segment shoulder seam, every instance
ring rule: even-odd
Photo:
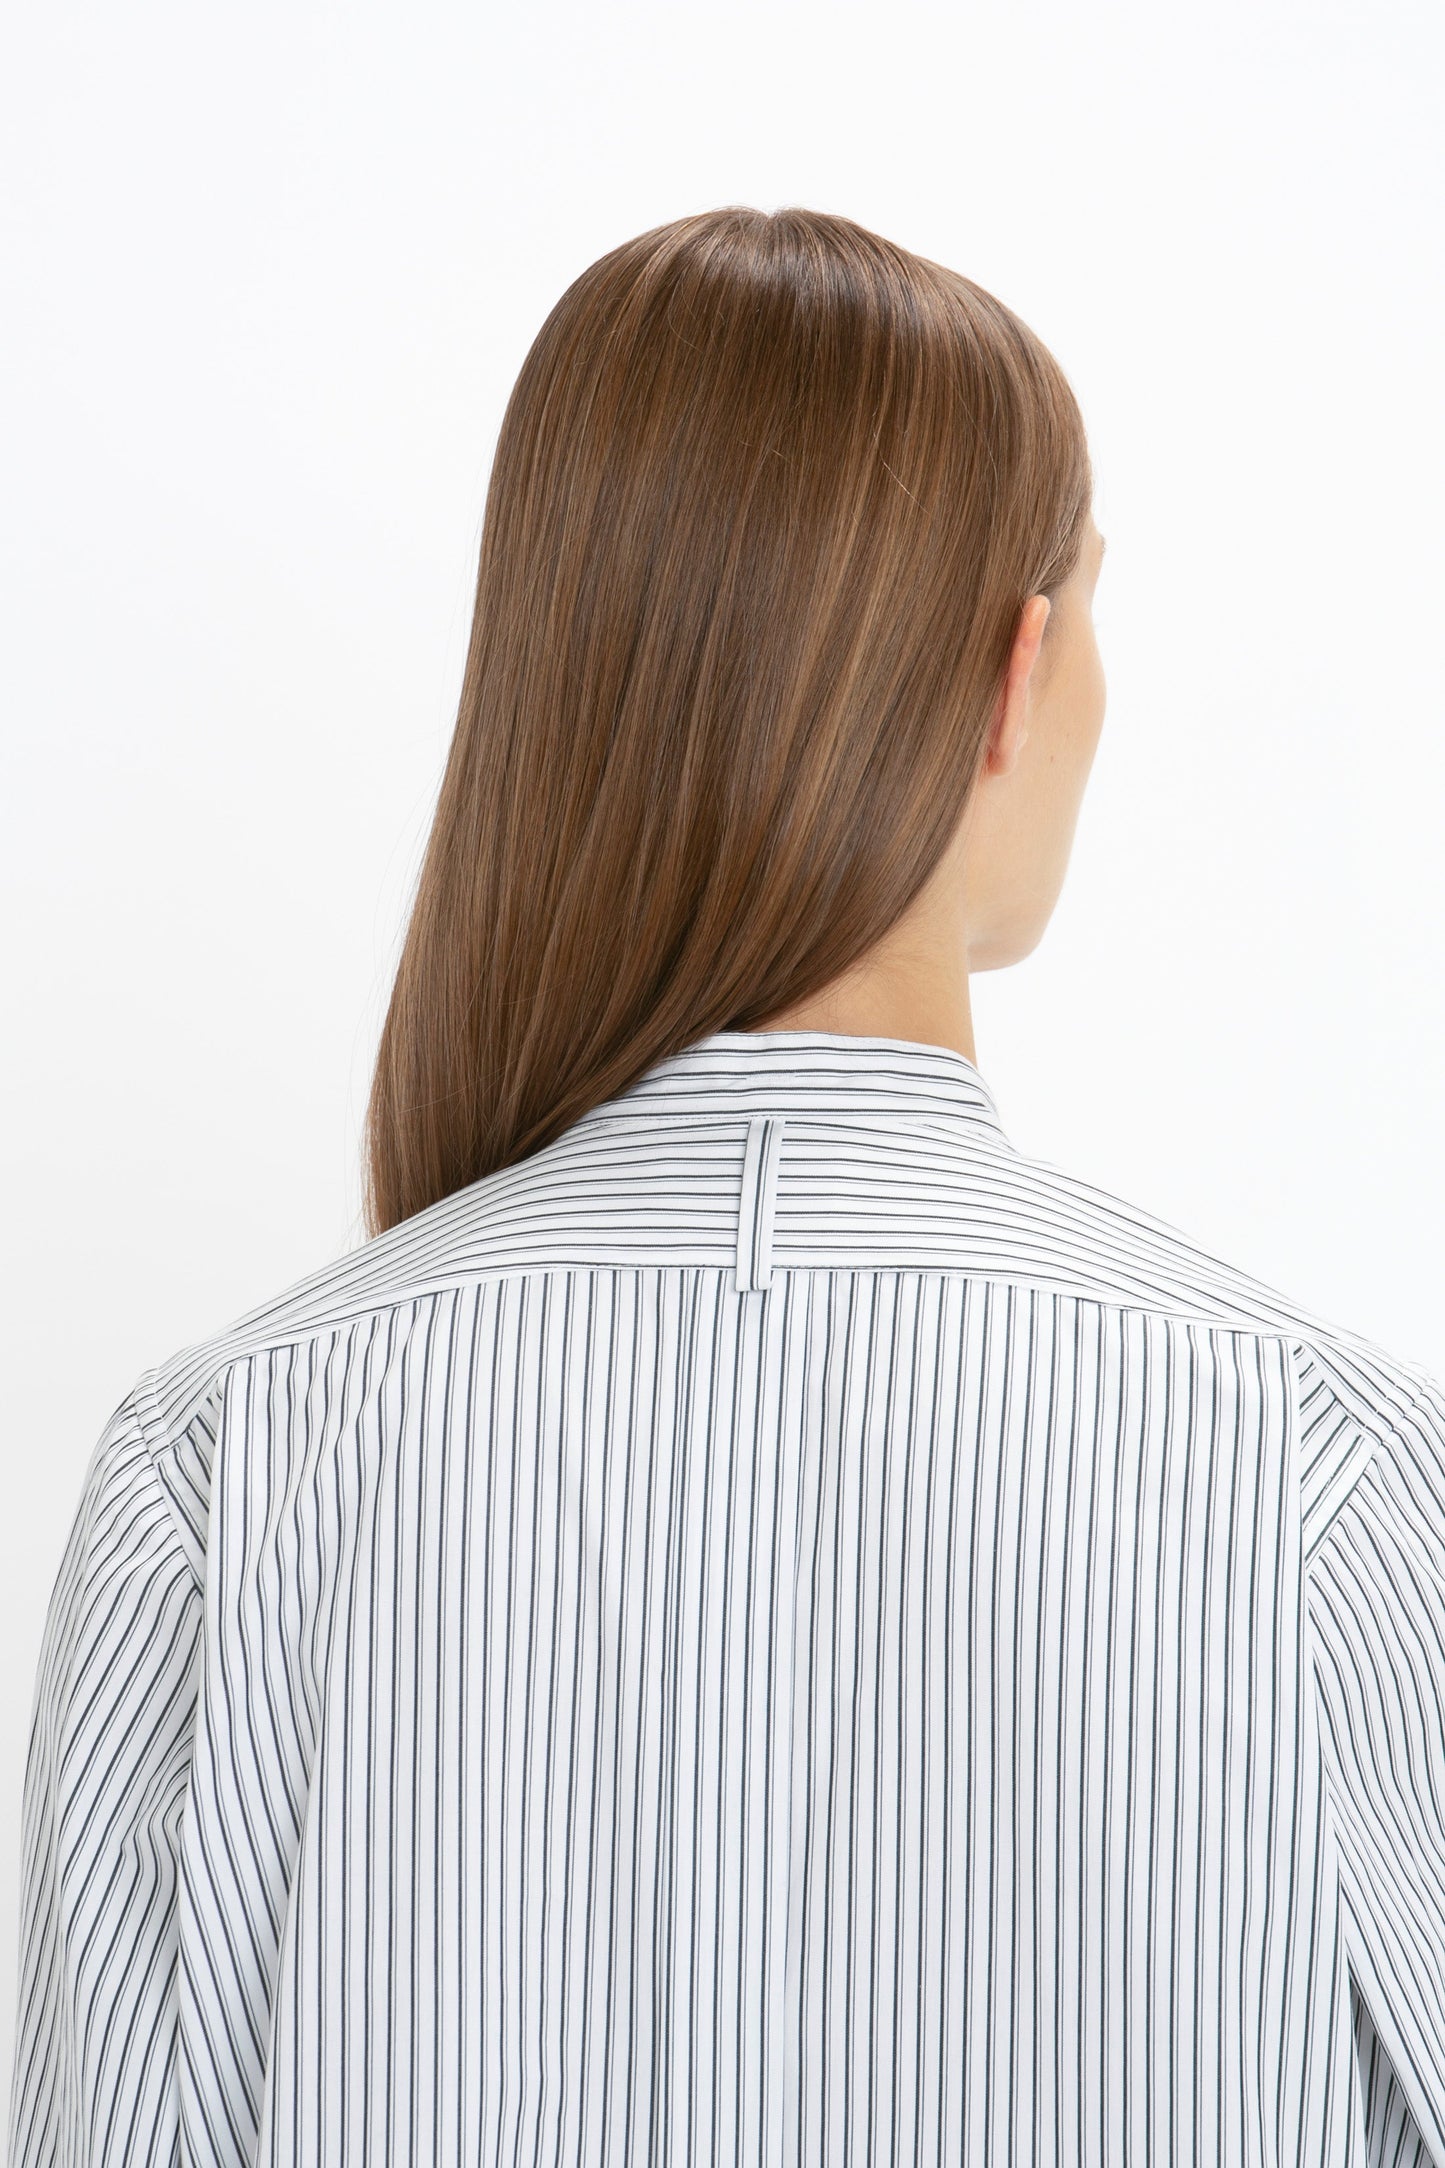
[[[1302,1561],[1305,1578],[1309,1578],[1315,1558],[1327,1542],[1340,1517],[1385,1449],[1387,1426],[1382,1429],[1376,1408],[1364,1413],[1357,1405],[1357,1395],[1338,1392],[1333,1377],[1322,1370],[1322,1383],[1332,1399],[1359,1432],[1364,1449],[1346,1459],[1343,1471],[1348,1477],[1338,1495],[1322,1510],[1317,1527],[1302,1526]],[[1297,1389],[1303,1383],[1299,1355],[1322,1352],[1311,1335],[1292,1331],[1280,1336],[1287,1344],[1288,1359]],[[1301,1496],[1302,1525],[1304,1521],[1304,1500]]]
[[[203,1586],[191,1558],[189,1543],[169,1488],[162,1478],[158,1463],[162,1455],[175,1449],[177,1442],[166,1437],[166,1426],[156,1398],[152,1382],[156,1373],[154,1365],[141,1374],[132,1389],[131,1398],[136,1410],[138,1435],[143,1446],[157,1487],[165,1503],[173,1537],[184,1561],[193,1586],[199,1593]],[[230,1365],[222,1364],[217,1375]]]

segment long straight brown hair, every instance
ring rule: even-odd
[[[1085,428],[1059,364],[1011,310],[972,281],[834,214],[733,206],[678,219],[607,252],[567,287],[526,356],[500,426],[486,502],[474,616],[455,729],[379,1049],[366,1116],[366,1221],[372,1236],[540,1147],[665,1056],[720,1028],[752,1029],[831,982],[884,936],[925,884],[963,816],[1025,600],[1057,593],[1077,564],[1094,492]]]

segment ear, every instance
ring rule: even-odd
[[[1027,736],[1030,697],[1034,682],[1036,661],[1051,606],[1048,598],[1040,594],[1029,597],[1020,616],[1005,675],[991,722],[984,769],[985,773],[1003,776],[1014,768]]]

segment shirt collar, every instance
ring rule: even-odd
[[[898,1121],[966,1126],[1011,1150],[991,1088],[975,1064],[956,1049],[895,1037],[808,1030],[752,1031],[725,1028],[657,1061],[623,1092],[593,1108],[585,1120],[611,1115],[728,1116],[776,1113],[863,1120],[874,1124]]]

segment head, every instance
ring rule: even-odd
[[[523,363],[499,432],[483,526],[474,618],[456,726],[377,1060],[367,1119],[367,1223],[374,1234],[542,1145],[660,1059],[718,1028],[751,1029],[809,1002],[941,894],[960,912],[970,968],[996,967],[1032,949],[1056,899],[1103,707],[1103,681],[1088,614],[1098,548],[1089,457],[1077,404],[1057,362],[1010,309],[968,279],[831,214],[732,207],[679,220],[630,241],[587,268],[554,306]]]

